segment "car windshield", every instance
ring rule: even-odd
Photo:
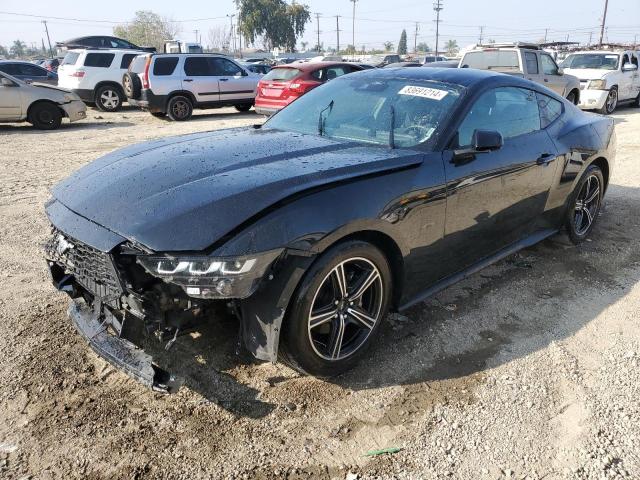
[[[430,139],[443,120],[449,116],[463,89],[459,86],[445,83],[417,79],[375,78],[355,74],[333,80],[301,97],[271,118],[262,128],[283,130],[395,147],[412,147]]]
[[[562,68],[579,69],[591,69],[618,70],[619,54],[594,54],[590,53],[588,54],[575,54],[569,55],[561,64]]]

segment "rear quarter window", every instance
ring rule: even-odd
[[[138,54],[124,54],[122,57],[120,67],[122,69],[128,69],[128,68],[132,61],[137,55]]]
[[[146,61],[148,57],[144,55],[137,55],[130,64],[128,69],[132,72],[137,73],[141,73],[143,72],[145,67]]]
[[[178,57],[160,57],[155,60],[153,68],[153,75],[158,76],[167,76],[173,74],[177,65],[178,61]]]
[[[84,66],[88,67],[109,68],[111,65],[116,54],[104,53],[88,53],[85,59]]]
[[[563,114],[563,107],[562,103],[546,95],[536,92],[538,107],[539,107],[541,123],[541,128],[545,128],[548,126]]]
[[[68,52],[65,56],[61,64],[62,65],[75,65],[80,55],[79,53],[75,52]]]
[[[286,81],[291,80],[300,74],[301,72],[300,70],[293,68],[274,68],[262,78],[263,80],[282,81]]]

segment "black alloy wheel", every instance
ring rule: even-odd
[[[604,185],[603,176],[599,167],[591,165],[583,175],[576,188],[574,195],[573,207],[569,209],[568,213],[567,224],[569,235],[573,243],[577,244],[584,241],[593,228],[600,212],[603,195]]]

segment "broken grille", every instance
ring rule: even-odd
[[[64,268],[65,272],[73,275],[76,281],[97,297],[103,299],[110,297],[117,300],[122,292],[121,284],[113,264],[111,256],[66,235],[54,228],[52,235],[44,247],[47,258]]]

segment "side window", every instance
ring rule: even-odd
[[[525,57],[527,73],[532,74],[538,74],[539,72],[538,66],[537,55],[533,52],[525,52]]]
[[[541,128],[540,114],[535,93],[530,90],[513,87],[503,87],[487,91],[476,101],[460,126],[458,132],[458,147],[471,146],[473,134],[476,129],[495,130],[502,134],[504,140],[535,131]]]
[[[189,57],[185,59],[184,70],[186,75],[191,76],[210,76],[214,75],[207,57]]]
[[[541,57],[542,68],[545,75],[558,75],[558,68],[555,62],[550,55],[546,54],[542,54]]]
[[[173,74],[178,62],[178,57],[156,57],[153,68],[153,76],[168,76]],[[133,69],[131,70],[138,71],[137,69]]]
[[[633,65],[639,66],[638,57],[636,54],[632,54],[632,56],[631,60]]]
[[[318,81],[323,82],[326,80],[326,69],[318,69],[318,70],[311,72],[310,75],[313,78]]]
[[[128,69],[129,66],[131,62],[137,55],[138,54],[124,54],[121,61],[120,68],[123,69]]]
[[[540,113],[541,124],[541,128],[545,128],[558,118],[563,112],[563,107],[562,103],[544,94],[536,93],[538,105]]]
[[[36,77],[40,77],[47,76],[47,71],[41,68],[34,65],[20,64],[19,67],[19,71],[21,75]]]
[[[623,57],[621,67],[623,67],[627,64],[630,63],[629,58],[630,57],[626,54],[624,54]]]
[[[346,67],[340,66],[334,66],[336,67],[331,67],[327,68],[326,73],[327,71],[326,80],[331,80],[340,76],[344,75],[349,72]]]
[[[13,64],[9,63],[7,64],[0,64],[0,70],[8,74],[13,76],[21,74],[19,68],[18,64]]]
[[[209,58],[213,72],[213,75],[220,76],[234,76],[242,74],[242,70],[239,66],[232,62],[226,59],[222,58]]]
[[[88,67],[92,67],[109,68],[116,54],[100,53],[88,53],[85,59],[84,66]]]

